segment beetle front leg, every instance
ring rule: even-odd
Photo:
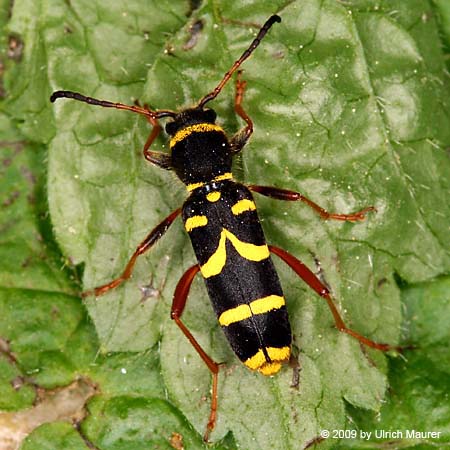
[[[235,101],[235,110],[238,115],[246,122],[246,126],[239,131],[232,137],[230,142],[233,155],[240,152],[246,144],[253,132],[253,122],[244,110],[242,106],[243,95],[244,95],[246,85],[246,81],[241,79],[242,70],[239,70],[237,74],[236,86]]]
[[[168,170],[172,169],[172,160],[170,155],[166,153],[155,151],[149,150],[150,147],[159,134],[161,130],[161,126],[156,118],[151,115],[147,115],[147,120],[152,127],[152,129],[144,145],[143,152],[144,158],[151,163],[156,165],[161,168]],[[144,109],[151,111],[148,105],[144,103]],[[139,106],[139,102],[135,102]]]
[[[335,220],[355,222],[364,220],[367,213],[371,211],[376,211],[376,207],[370,206],[365,208],[360,211],[354,213],[348,214],[330,213],[306,197],[299,193],[294,191],[269,186],[249,185],[247,187],[252,191],[268,197],[286,201],[300,201],[306,204],[319,214],[322,219],[326,220],[331,219]]]

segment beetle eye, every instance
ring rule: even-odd
[[[206,109],[205,111],[204,109],[206,123],[207,122],[210,123],[215,123],[216,118],[217,116],[216,112],[212,109]]]
[[[174,122],[168,122],[165,126],[165,130],[167,134],[172,135],[174,135],[176,131],[176,123]]]

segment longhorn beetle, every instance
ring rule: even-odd
[[[206,442],[216,423],[219,365],[203,349],[181,319],[193,279],[200,270],[203,277],[217,318],[234,352],[247,367],[268,376],[275,375],[291,356],[291,331],[282,289],[270,255],[275,254],[291,267],[315,292],[325,299],[331,311],[337,329],[355,338],[362,344],[383,351],[399,348],[375,342],[346,327],[334,303],[327,287],[299,260],[278,246],[267,246],[251,191],[280,200],[304,202],[323,218],[354,222],[363,220],[367,212],[374,210],[372,206],[351,214],[330,213],[298,192],[269,186],[245,185],[234,181],[231,170],[233,156],[242,150],[253,132],[253,122],[241,106],[246,85],[238,69],[257,47],[273,24],[282,20],[274,14],[265,23],[252,43],[226,73],[218,85],[195,105],[179,111],[150,109],[137,104],[133,106],[96,99],[72,91],[55,91],[49,99],[53,102],[59,98],[69,98],[93,105],[130,111],[145,116],[152,128],[143,150],[145,159],[164,169],[173,170],[187,188],[189,196],[182,206],[174,211],[150,232],[138,246],[121,275],[110,282],[82,294],[100,296],[117,287],[131,276],[137,257],[151,248],[164,234],[176,218],[181,215],[198,261],[183,274],[176,287],[171,309],[171,317],[193,346],[212,374],[212,396],[209,418],[204,437]],[[204,106],[215,98],[237,70],[234,110],[247,124],[229,139],[220,125],[216,124],[216,112]],[[173,119],[165,124],[165,131],[170,137],[170,154],[150,150],[150,146],[162,129],[158,120],[166,117]]]

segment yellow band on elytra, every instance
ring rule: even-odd
[[[233,205],[231,209],[233,214],[236,215],[242,214],[243,212],[256,210],[256,206],[254,202],[252,200],[248,199],[242,199],[237,202]]]
[[[207,225],[208,221],[207,217],[203,215],[199,215],[191,217],[190,217],[186,220],[185,224],[185,228],[187,232],[193,231],[192,230],[192,229],[205,226]]]
[[[259,349],[257,353],[245,361],[244,364],[248,367],[253,370],[257,370],[263,374],[268,376],[277,373],[281,367],[281,363],[287,361],[290,356],[290,347],[285,346],[280,348],[274,347],[265,347],[266,352],[270,359],[268,362],[264,353],[262,349]]]
[[[263,314],[280,308],[285,305],[285,301],[282,296],[274,295],[270,295],[265,297],[254,300],[248,304],[242,304],[234,308],[231,308],[223,312],[218,319],[221,326],[229,326],[229,325],[249,318],[253,315]]]
[[[267,244],[257,245],[239,240],[234,234],[224,228],[223,228],[221,232],[219,243],[215,252],[211,255],[206,263],[201,266],[201,272],[204,278],[208,278],[219,274],[225,265],[226,261],[226,241],[229,240],[233,246],[242,257],[248,260],[257,262],[268,258],[270,254]]]
[[[252,312],[248,304],[242,304],[234,308],[229,309],[223,312],[219,317],[219,322],[221,326],[227,326],[234,323],[250,318],[252,314]]]
[[[270,311],[278,309],[285,305],[284,297],[277,295],[270,295],[265,297],[255,300],[250,303],[250,307],[253,314],[263,314]]]

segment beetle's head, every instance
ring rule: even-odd
[[[168,134],[172,137],[181,129],[196,124],[205,123],[214,124],[217,116],[214,110],[209,108],[204,109],[196,107],[183,110],[179,112],[174,116],[173,120],[169,122],[165,125],[165,129]]]
[[[171,164],[178,177],[187,185],[211,181],[215,178],[231,171],[232,159],[230,144],[222,128],[215,124],[216,114],[214,110],[203,108],[197,106],[180,112],[175,115],[174,120],[166,124],[166,131],[170,136]]]

